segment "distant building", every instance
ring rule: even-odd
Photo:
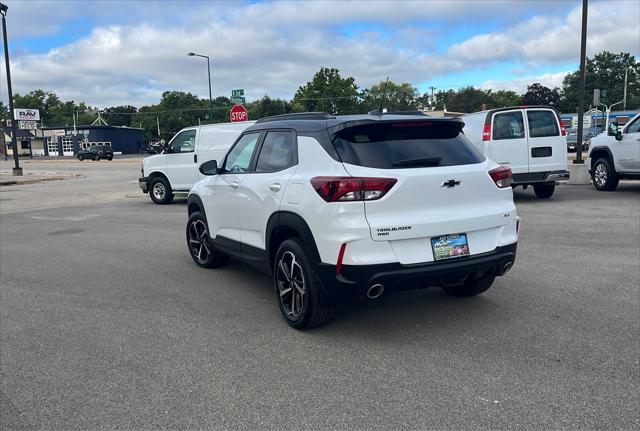
[[[39,130],[27,130],[17,129],[17,144],[18,154],[21,156],[44,155],[42,132]],[[11,120],[2,120],[0,124],[0,154],[12,155],[13,153],[11,145],[12,141],[12,135]]]
[[[604,124],[606,120],[606,111],[604,114],[602,110],[592,109],[584,113],[583,122],[583,127],[587,129],[596,129],[600,131],[604,128]],[[609,115],[609,122],[616,123],[619,127],[625,124],[638,113],[635,111],[612,111]],[[577,113],[562,113],[560,116],[565,128],[576,128],[578,119]]]
[[[93,145],[111,145],[115,154],[135,154],[140,153],[143,147],[143,129],[122,126],[96,125],[89,126],[42,127],[44,155],[51,156],[73,156],[81,149],[87,148]]]

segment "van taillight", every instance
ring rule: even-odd
[[[561,136],[567,136],[567,133],[563,123],[561,119],[560,122],[560,126]]]
[[[512,172],[510,168],[505,166],[501,166],[490,171],[489,170],[489,174],[494,182],[495,182],[496,186],[500,188],[504,188],[509,187],[512,181]]]
[[[485,141],[490,141],[491,137],[491,126],[490,124],[486,124],[483,129],[483,133],[482,140]]]
[[[393,178],[353,177],[315,177],[311,179],[311,184],[318,194],[327,202],[362,201],[367,201],[379,199],[387,193],[395,184],[397,180]]]

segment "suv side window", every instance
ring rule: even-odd
[[[640,117],[639,117],[628,126],[625,133],[638,133],[640,130]]]
[[[180,133],[172,140],[170,145],[170,149],[172,153],[189,153],[195,151],[196,130],[187,130]]]
[[[295,134],[291,131],[272,131],[267,133],[261,148],[256,167],[256,172],[274,172],[286,169],[296,164],[295,140]]]
[[[522,113],[518,111],[517,112],[496,113],[494,117],[493,132],[493,140],[518,139],[525,138],[524,127],[524,123]]]
[[[260,135],[260,133],[251,133],[242,136],[227,155],[223,171],[229,173],[246,173],[250,167],[253,154]]]
[[[552,111],[542,110],[540,111],[527,111],[527,115],[529,126],[529,134],[530,138],[543,137],[559,136],[560,134],[556,116]]]

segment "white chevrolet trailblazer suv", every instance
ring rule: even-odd
[[[617,187],[620,179],[640,179],[640,112],[620,131],[613,122],[607,134],[601,134],[591,140],[592,147],[589,154],[590,162],[589,169],[594,187],[601,191],[611,191]]]
[[[186,239],[193,260],[202,267],[219,267],[233,255],[271,274],[281,313],[291,326],[301,329],[320,325],[330,318],[334,306],[342,300],[360,295],[375,299],[385,292],[433,286],[439,286],[454,296],[467,297],[487,291],[497,277],[505,274],[514,263],[520,221],[513,201],[510,169],[489,160],[477,151],[460,132],[464,124],[460,119],[432,118],[414,113],[371,115],[333,116],[325,113],[302,113],[265,118],[245,130],[224,158],[203,163],[199,169],[206,178],[196,183],[189,194]]]

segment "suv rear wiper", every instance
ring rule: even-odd
[[[395,162],[391,165],[394,167],[411,166],[438,166],[443,158],[440,157],[431,157],[427,158],[408,159]]]

